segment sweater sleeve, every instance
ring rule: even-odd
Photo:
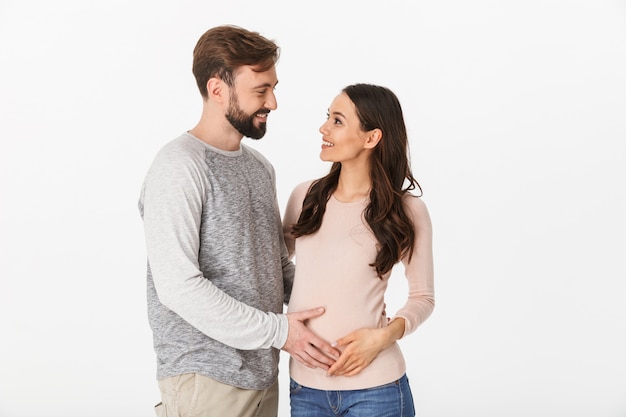
[[[410,262],[407,255],[402,261],[405,268],[405,274],[408,281],[408,299],[404,305],[396,314],[395,318],[400,317],[405,319],[405,336],[415,331],[430,315],[434,308],[434,276],[432,242],[432,226],[430,217],[426,206],[422,199],[414,196],[408,196],[405,203],[413,221],[416,232],[414,248]]]
[[[160,302],[193,326],[210,337],[234,348],[248,350],[273,347],[281,349],[287,339],[288,325],[285,315],[261,311],[231,297],[204,278],[199,266],[198,256],[200,245],[199,233],[203,203],[206,192],[205,179],[198,164],[187,154],[174,152],[163,152],[158,155],[146,177],[142,191],[142,206],[146,246],[149,265]]]

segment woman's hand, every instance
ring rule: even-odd
[[[333,347],[339,348],[342,352],[339,358],[330,368],[327,373],[330,376],[353,376],[358,374],[370,364],[380,352],[390,346],[404,334],[404,319],[398,318],[391,322],[387,327],[371,329],[372,328],[363,328],[355,331],[337,340]]]

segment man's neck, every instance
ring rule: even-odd
[[[189,133],[206,143],[216,148],[228,151],[234,151],[239,150],[243,136],[237,131],[224,119],[211,121],[204,117],[203,117],[195,127],[189,131]]]

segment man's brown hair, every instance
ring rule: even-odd
[[[232,25],[225,25],[211,28],[200,37],[193,51],[193,71],[198,87],[203,98],[208,98],[207,83],[210,78],[217,77],[224,81],[228,86],[233,86],[234,80],[234,72],[238,67],[246,65],[253,66],[256,71],[266,71],[277,63],[280,52],[279,48],[275,42],[264,37],[258,33]]]

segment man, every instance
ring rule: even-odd
[[[269,112],[278,108],[274,90],[278,81],[275,66],[279,56],[279,46],[257,33],[233,26],[220,26],[208,30],[199,40],[194,50],[193,72],[203,99],[203,110],[197,126],[162,147],[146,175],[138,205],[144,222],[148,264],[147,288],[149,320],[153,333],[162,402],[155,408],[158,416],[183,416],[193,411],[193,416],[216,417],[252,416],[276,417],[278,404],[277,372],[280,348],[307,366],[328,369],[340,353],[307,329],[302,322],[323,313],[322,308],[283,315],[283,307],[290,295],[295,266],[289,261],[283,238],[273,167],[259,152],[241,143],[243,137],[258,139],[264,136]]]

